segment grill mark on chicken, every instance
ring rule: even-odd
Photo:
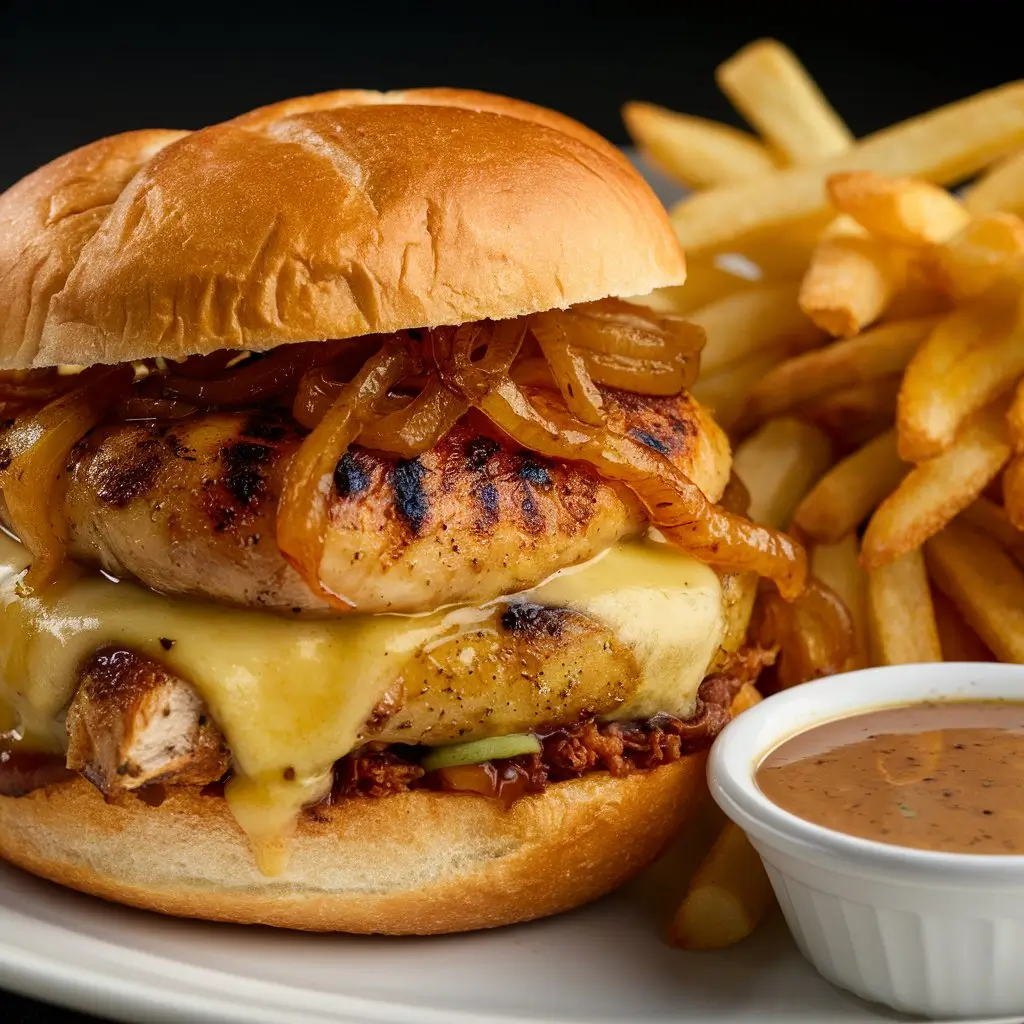
[[[562,636],[565,620],[571,613],[568,609],[541,605],[527,602],[517,602],[509,605],[500,618],[502,628],[508,632],[522,634],[523,640],[528,640],[532,634],[538,638],[542,634],[552,638]]]
[[[640,534],[646,525],[645,513],[628,489],[606,481],[587,464],[547,460],[503,439],[471,413],[432,449],[414,460],[402,460],[354,446],[337,462],[320,574],[329,590],[346,595],[360,612],[415,612],[447,602],[484,601],[533,586],[561,568],[582,562],[619,540]],[[278,498],[289,459],[305,435],[285,411],[200,413],[165,423],[136,421],[99,426],[73,449],[62,494],[71,556],[121,577],[134,577],[156,590],[278,610],[323,610],[325,606],[284,559],[274,542]],[[624,431],[638,429],[668,446],[671,460],[716,497],[725,483],[718,468],[725,460],[708,453],[725,448],[725,439],[688,395],[656,400],[603,389],[609,421]],[[0,499],[0,521],[10,523]]]
[[[637,429],[631,429],[630,435],[648,447],[664,455],[668,455],[670,451],[667,445],[659,439],[654,437],[647,432]]]

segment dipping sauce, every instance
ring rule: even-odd
[[[785,741],[766,756],[756,771],[756,784],[772,802],[805,820],[847,834],[896,845],[936,851],[1004,855],[1024,853],[1024,702],[992,701],[965,702],[953,701],[883,708],[818,725]]]

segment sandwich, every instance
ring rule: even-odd
[[[419,935],[491,927],[559,912],[600,896],[646,866],[682,827],[704,788],[704,752],[729,718],[732,697],[774,654],[746,637],[759,577],[792,599],[805,583],[804,551],[785,535],[747,521],[725,434],[690,394],[704,338],[698,327],[628,299],[685,281],[685,258],[655,197],[619,150],[576,122],[526,102],[454,89],[386,93],[347,91],[289,100],[195,132],[144,130],[104,139],[56,159],[0,195],[0,735],[0,856],[36,874],[106,899],[174,915],[322,931]]]

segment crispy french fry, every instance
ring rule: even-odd
[[[994,655],[977,633],[966,621],[950,598],[940,588],[932,587],[932,600],[941,648],[944,661],[976,662],[994,660]]]
[[[940,322],[913,356],[904,375],[897,408],[900,453],[906,461],[916,462],[935,457],[950,447],[959,428],[967,418],[1011,387],[1024,371],[1024,338],[1011,334],[1016,314],[1014,307],[1008,304],[978,300],[955,310]]]
[[[751,125],[791,164],[811,164],[843,152],[854,142],[853,136],[796,56],[786,47],[774,40],[765,39],[751,43],[717,68],[716,80],[720,88]]]
[[[831,174],[852,170],[871,170],[882,174],[915,177],[943,185],[962,180],[1024,143],[1024,83],[1012,83],[916,117],[863,139],[848,150],[816,165],[779,170],[761,179],[702,192],[681,201],[671,212],[671,220],[681,242],[690,252],[732,244],[750,234],[780,224],[824,214],[827,208],[825,181]]]
[[[630,300],[643,303],[659,311],[685,315],[734,292],[756,287],[760,280],[760,269],[752,264],[743,267],[751,276],[742,276],[728,268],[735,267],[736,263],[714,256],[703,255],[687,260],[687,277],[684,285],[661,288],[645,296]]]
[[[1024,455],[1016,454],[1008,463],[1003,475],[1002,482],[1004,504],[1008,520],[1016,530],[1024,530]]]
[[[932,258],[935,278],[952,297],[959,301],[975,298],[997,285],[1024,272],[1024,222],[1016,214],[995,212],[971,220],[963,230],[935,250]]]
[[[622,116],[630,135],[637,144],[663,171],[690,188],[697,189],[754,179],[775,170],[775,162],[765,146],[753,136],[730,126],[701,118],[675,112],[650,103],[632,102],[623,105]]]
[[[870,650],[867,617],[867,576],[858,561],[859,547],[855,534],[849,534],[834,544],[815,544],[811,550],[810,572],[829,587],[843,602],[850,614],[854,627],[856,650],[845,666],[846,671],[867,666],[870,662]]]
[[[1024,453],[1024,378],[1017,385],[1007,416],[1007,420],[1009,439],[1015,453],[1020,454]]]
[[[1010,449],[1005,438],[1005,405],[999,404],[988,408],[967,423],[953,445],[942,454],[914,467],[891,495],[880,504],[869,522],[863,537],[863,560],[868,571],[879,568],[920,545],[929,537],[935,534],[976,499],[1009,459]]]
[[[753,683],[746,682],[742,685],[733,700],[731,707],[731,713],[732,717],[736,717],[737,715],[759,703],[763,698]]]
[[[689,319],[704,329],[707,335],[707,342],[701,357],[702,372],[712,374],[770,348],[793,346],[802,349],[823,341],[826,336],[800,310],[796,303],[797,287],[793,282],[761,286],[732,294],[688,314]]]
[[[1024,663],[1024,576],[1007,554],[990,537],[957,520],[925,543],[927,564],[935,584],[952,600],[967,622],[1002,662]]]
[[[936,318],[920,318],[915,320],[895,322],[877,326],[853,338],[838,342],[786,361],[771,372],[753,389],[749,397],[747,414],[754,421],[780,414],[835,390],[888,377],[903,370],[921,341],[928,336],[937,323]]]
[[[787,526],[799,502],[810,487],[831,464],[833,447],[826,435],[814,427],[793,419],[771,420],[738,447],[734,455],[733,469],[748,489],[750,496],[748,515],[752,520],[780,529]]]
[[[794,524],[812,538],[825,543],[834,543],[853,532],[881,501],[897,487],[910,468],[898,456],[895,431],[890,430],[869,442],[837,464],[821,478],[800,503],[794,515]]]
[[[868,572],[869,621],[873,659],[878,665],[941,661],[942,654],[922,551],[918,550],[909,551],[893,561]]]
[[[776,350],[769,350],[717,373],[706,375],[702,373],[691,389],[693,396],[714,415],[716,422],[727,431],[731,431],[741,416],[748,391],[769,371],[787,356]]]
[[[1020,566],[1024,567],[1024,534],[1011,523],[1005,508],[984,497],[980,497],[966,508],[959,518],[996,541]]]
[[[752,933],[772,903],[771,887],[759,856],[750,844],[742,830],[732,822],[728,822],[694,876],[670,928],[670,941],[673,945],[688,949],[710,949],[728,947]]]
[[[893,425],[900,380],[899,375],[891,375],[880,380],[851,385],[793,408],[790,414],[818,427],[830,436],[838,453],[850,453]]]
[[[983,176],[967,191],[964,201],[966,207],[971,214],[978,216],[999,211],[1011,212],[1024,216],[1024,151],[1019,151],[1004,158],[989,168]]]
[[[827,189],[833,205],[842,212],[853,218],[872,234],[904,245],[935,245],[943,243],[961,231],[970,220],[970,215],[959,201],[944,189],[920,179],[887,176],[870,171],[849,171],[831,175],[827,181]]]
[[[886,311],[903,282],[902,263],[884,243],[863,233],[851,234],[824,238],[815,249],[809,266],[802,280],[798,299],[801,310],[823,330],[834,337],[851,337],[876,320]]]

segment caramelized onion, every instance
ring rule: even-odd
[[[125,420],[169,419],[179,419],[193,414],[198,407],[176,399],[136,395],[126,397],[118,402],[115,411],[118,418]]]
[[[569,343],[564,326],[568,318],[556,313],[540,314],[530,318],[530,327],[551,370],[555,382],[569,410],[583,422],[599,426],[604,422],[602,397],[590,373],[584,356]]]
[[[457,396],[435,377],[428,380],[422,391],[402,408],[371,420],[365,425],[360,435],[360,442],[367,447],[409,459],[422,454],[435,446],[451,429],[468,408],[467,403]]]
[[[523,318],[513,320],[467,324],[454,329],[435,329],[430,332],[430,346],[443,382],[468,402],[475,405],[475,399],[482,398],[492,386],[502,380],[507,380],[509,371],[523,344],[526,328]],[[483,355],[474,359],[481,347],[486,347]]]
[[[817,578],[809,577],[801,593],[790,603],[784,602],[776,592],[762,585],[759,591],[750,633],[762,647],[778,647],[779,655],[775,668],[775,674],[779,687],[784,688],[842,671],[856,649],[855,633],[850,613],[837,595]]]
[[[186,401],[197,405],[230,408],[241,407],[283,395],[294,387],[315,356],[312,346],[295,347],[284,345],[264,357],[249,360],[212,378],[194,378],[169,373],[163,380],[163,389],[165,396]]]
[[[350,602],[326,589],[319,578],[327,525],[327,504],[336,463],[373,415],[376,403],[400,380],[415,368],[413,356],[401,341],[390,340],[369,360],[352,380],[342,388],[336,400],[288,463],[279,502],[277,525],[277,542],[281,551],[314,591],[339,608],[351,607]]]
[[[0,473],[0,482],[14,531],[34,557],[25,579],[25,585],[33,589],[52,580],[63,562],[67,528],[58,510],[57,487],[72,447],[101,420],[106,411],[132,379],[132,367],[123,365],[116,367],[94,367],[74,378],[74,388],[54,399],[37,411],[19,418],[5,436],[4,468]]]
[[[583,351],[581,356],[591,378],[597,383],[645,395],[670,396],[678,394],[694,382],[686,375],[684,364],[677,362],[642,359],[626,356]]]
[[[345,380],[339,376],[333,366],[311,368],[300,378],[291,412],[297,422],[309,429],[315,428],[336,400],[345,385]]]
[[[464,396],[516,442],[547,457],[588,462],[606,478],[626,484],[646,507],[652,523],[671,541],[706,562],[732,572],[753,571],[773,579],[788,600],[800,593],[806,574],[806,555],[802,547],[780,532],[747,521],[711,504],[701,490],[667,459],[629,437],[578,422],[546,392],[524,392],[507,376],[482,396]]]

